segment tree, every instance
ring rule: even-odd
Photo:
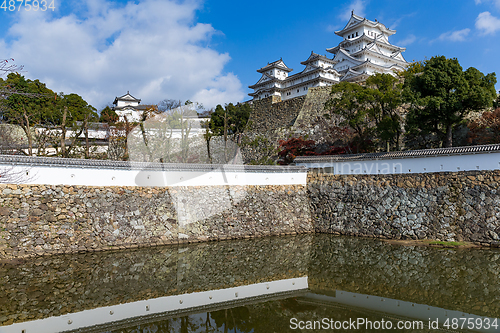
[[[18,73],[10,73],[5,81],[2,82],[2,86],[8,90],[14,92],[7,97],[3,102],[2,118],[5,122],[21,126],[28,140],[28,153],[31,157],[33,153],[33,130],[35,126],[39,125],[50,115],[53,110],[53,106],[52,99],[57,95],[38,80],[31,81],[26,79]]]
[[[330,98],[325,104],[325,110],[328,110],[332,113],[342,116],[344,120],[341,124],[352,128],[357,135],[356,154],[368,149],[369,138],[373,131],[372,121],[370,117],[368,101],[369,101],[366,89],[358,84],[344,81],[332,86]]]
[[[230,103],[224,108],[219,104],[211,115],[209,127],[216,137],[217,136],[237,135],[243,133],[251,112],[251,107],[247,104],[237,104],[236,106]]]
[[[145,113],[138,126],[127,135],[127,142],[130,148],[130,158],[134,160],[139,160],[152,162],[157,161],[164,163],[174,162],[191,163],[197,162],[199,155],[190,154],[190,146],[202,138],[193,135],[192,129],[198,125],[197,114],[194,103],[179,106],[172,109],[164,108],[164,103],[159,104],[165,112],[158,112],[158,108],[154,107],[148,112],[150,116]]]
[[[118,122],[119,118],[119,117],[114,110],[113,110],[108,106],[106,106],[100,113],[99,121],[102,122],[107,123],[110,125],[114,124],[114,123]]]
[[[368,105],[368,113],[375,122],[377,137],[386,143],[387,150],[389,152],[392,144],[396,150],[400,150],[400,139],[402,132],[402,117],[400,111],[401,106],[403,102],[402,97],[402,85],[399,79],[389,74],[382,74],[378,73],[369,77],[366,81],[366,87],[363,88],[366,101]]]
[[[54,100],[51,112],[46,113],[42,121],[43,125],[56,129],[59,135],[58,146],[60,149],[59,154],[63,157],[69,157],[79,141],[82,134],[84,134],[86,146],[85,151],[85,157],[89,158],[89,149],[88,130],[89,122],[97,121],[99,117],[96,112],[96,109],[91,106],[79,95],[72,93],[67,95],[60,93]]]
[[[201,114],[198,116],[209,118],[209,119],[201,122],[201,127],[205,130],[203,134],[204,139],[205,139],[207,150],[207,163],[210,164],[212,163],[212,158],[210,148],[210,143],[211,139],[213,136],[213,134],[210,129],[210,118],[212,113],[213,113],[213,109],[211,110],[206,110]]]
[[[212,114],[209,123],[210,130],[214,136],[224,136],[224,153],[225,163],[228,159],[227,154],[227,139],[228,135],[232,135],[237,141],[239,145],[241,142],[241,136],[245,128],[249,118],[251,110],[250,106],[247,104],[237,104],[236,106],[231,103],[224,108],[220,105],[218,105]]]
[[[279,162],[280,165],[287,165],[292,163],[297,156],[304,156],[319,155],[315,153],[316,144],[314,140],[305,140],[301,137],[297,138],[292,138],[288,140],[279,140],[279,146],[282,150],[277,154],[281,159]]]
[[[441,146],[449,147],[453,145],[452,137],[454,129],[459,125],[464,123],[465,117],[472,111],[477,111],[491,106],[496,97],[495,87],[496,79],[495,72],[485,75],[473,67],[463,71],[457,59],[448,59],[443,56],[438,56],[424,62],[423,71],[415,75],[408,75],[405,84],[405,96],[410,105],[410,110],[407,116],[406,130],[411,134],[424,136],[435,133]]]
[[[158,104],[158,110],[161,112],[167,112],[174,109],[179,107],[182,105],[180,100],[168,99],[167,99],[160,101]]]
[[[14,63],[14,59],[11,58],[9,59],[0,60],[0,76],[2,76],[9,73],[12,73],[20,71],[23,69],[23,66],[19,66]]]

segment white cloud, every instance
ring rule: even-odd
[[[16,63],[25,65],[26,77],[39,79],[53,90],[68,93],[75,92],[96,107],[101,107],[128,91],[146,103],[155,103],[166,98],[199,101],[209,108],[215,104],[241,101],[244,96],[240,81],[234,74],[222,71],[230,58],[228,54],[222,54],[203,45],[209,42],[213,34],[217,33],[211,25],[193,22],[198,5],[193,2],[180,3],[176,1],[146,0],[136,3],[130,2],[122,8],[102,0],[86,0],[85,19],[72,14],[53,19],[48,12],[21,12],[18,22],[12,25],[8,33],[9,41],[0,39],[0,43],[8,53],[3,58],[11,57],[16,59]]]
[[[407,46],[413,43],[417,40],[417,37],[415,35],[411,34],[404,39],[398,42],[399,45],[403,46]]]
[[[339,16],[340,19],[347,22],[351,16],[352,9],[353,11],[354,9],[354,13],[359,16],[365,17],[365,9],[368,1],[366,0],[353,0]]]
[[[403,21],[407,20],[407,19],[416,15],[417,14],[416,12],[412,12],[412,13],[404,15],[395,20],[390,26],[390,29],[396,29],[399,24]]]
[[[478,5],[482,3],[493,3],[496,7],[500,9],[500,0],[475,0],[475,4]]]
[[[205,88],[199,91],[194,95],[193,100],[196,101],[204,101],[204,106],[209,105],[224,104],[220,101],[234,101],[231,97],[240,92],[242,88],[242,84],[236,76],[231,73],[227,75],[214,78],[210,84]]]
[[[342,29],[342,26],[336,25],[329,25],[326,27],[326,31],[329,32],[334,32],[338,30]]]
[[[466,29],[459,30],[446,32],[442,34],[438,37],[438,40],[447,41],[451,41],[456,42],[465,41],[466,38],[470,32],[470,28],[466,28]]]
[[[490,12],[481,12],[476,19],[475,25],[476,29],[480,30],[482,34],[493,34],[498,30],[500,30],[500,19],[494,16],[492,16]]]

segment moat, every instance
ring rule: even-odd
[[[308,332],[325,330],[306,330],[306,323],[328,318],[331,322],[355,321],[361,318],[368,321],[423,322],[426,327],[397,330],[406,332],[467,331],[467,325],[458,328],[442,326],[447,318],[473,318],[472,331],[500,331],[493,323],[500,324],[500,295],[498,286],[500,271],[500,249],[454,249],[393,245],[374,239],[344,237],[322,234],[310,234],[296,236],[262,238],[82,254],[49,256],[26,260],[15,265],[6,265],[0,268],[0,332],[17,332],[21,333],[70,331],[79,332]],[[428,329],[428,322],[439,318],[440,329]],[[356,331],[371,332],[365,326]],[[488,321],[490,329],[483,330]]]

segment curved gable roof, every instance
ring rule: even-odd
[[[352,11],[351,17],[345,27],[341,30],[335,32],[336,35],[343,37],[347,33],[352,30],[360,26],[365,25],[373,28],[377,28],[385,34],[390,35],[396,34],[396,30],[389,29],[383,24],[377,21],[371,21],[365,18],[359,17],[361,16],[355,15]]]
[[[281,58],[279,60],[269,63],[265,66],[257,70],[257,72],[261,73],[273,68],[278,68],[285,71],[290,72],[294,69],[288,68]]]
[[[117,104],[118,101],[131,101],[140,103],[141,99],[138,99],[133,96],[127,90],[127,94],[124,95],[119,97],[115,97],[113,104]]]

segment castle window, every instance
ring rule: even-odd
[[[358,32],[356,32],[356,38],[358,36]]]

